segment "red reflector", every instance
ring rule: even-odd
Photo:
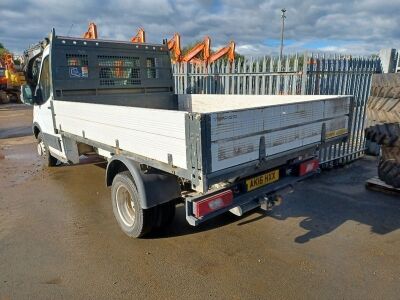
[[[313,160],[309,160],[300,164],[299,169],[299,176],[302,176],[313,171],[317,170],[319,167],[319,163],[318,159],[311,159]]]
[[[198,218],[212,212],[224,207],[225,207],[231,204],[233,199],[233,194],[231,190],[227,190],[218,194],[213,195],[209,197],[196,202],[194,202],[193,211],[194,215]]]

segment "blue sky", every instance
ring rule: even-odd
[[[221,47],[233,39],[236,43],[238,53],[250,56],[259,56],[278,53],[280,41],[280,9],[285,7],[287,11],[285,38],[285,53],[312,51],[316,52],[323,51],[357,55],[366,55],[378,52],[380,48],[400,48],[400,1],[377,0],[341,0],[328,2],[321,0],[284,0],[280,1],[268,0],[264,1],[252,0],[204,0],[200,1],[184,0],[117,0],[110,1],[79,0],[0,0],[0,42],[13,51],[20,54],[28,45],[40,40],[49,33],[52,27],[56,28],[56,33],[63,35],[68,33],[72,36],[81,36],[90,21],[97,22],[100,38],[129,40],[139,27],[146,29],[146,37],[149,42],[161,43],[162,39],[171,37],[175,31],[181,33],[183,45],[202,39],[207,35],[211,37],[213,49]]]

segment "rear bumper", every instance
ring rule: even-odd
[[[208,214],[200,218],[196,218],[193,213],[193,203],[202,197],[190,198],[186,199],[185,203],[186,217],[188,223],[193,226],[196,226],[230,210],[236,207],[241,206],[245,206],[253,202],[253,203],[257,202],[258,204],[260,198],[269,197],[279,194],[280,192],[288,189],[292,189],[296,183],[312,176],[318,172],[312,172],[302,176],[289,176],[282,179],[278,181],[259,188],[255,190],[242,194],[238,196],[234,197],[232,204],[228,206],[215,211]],[[254,205],[254,208],[259,206],[261,205]]]

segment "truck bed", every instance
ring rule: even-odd
[[[174,168],[182,170],[191,181],[195,178],[201,186],[200,191],[208,188],[205,176],[248,163],[285,154],[290,151],[318,143],[325,139],[331,139],[346,135],[348,131],[351,105],[351,96],[258,96],[215,95],[178,95],[178,110],[156,109],[54,100],[55,125],[61,132],[106,145],[111,149],[119,149],[159,163],[168,171]]]
[[[326,136],[330,138],[347,133],[349,119],[350,97],[342,96],[292,96],[218,95],[179,95],[179,109],[209,115],[210,121],[209,125],[211,144],[211,171],[213,172],[251,161],[259,158],[259,146],[261,137],[265,139],[265,155],[270,156],[321,141],[322,125],[326,124]]]

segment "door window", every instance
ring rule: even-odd
[[[41,89],[43,102],[46,102],[50,96],[51,86],[50,73],[49,62],[49,58],[47,55],[44,60],[42,66],[41,74],[40,77],[39,88]]]

